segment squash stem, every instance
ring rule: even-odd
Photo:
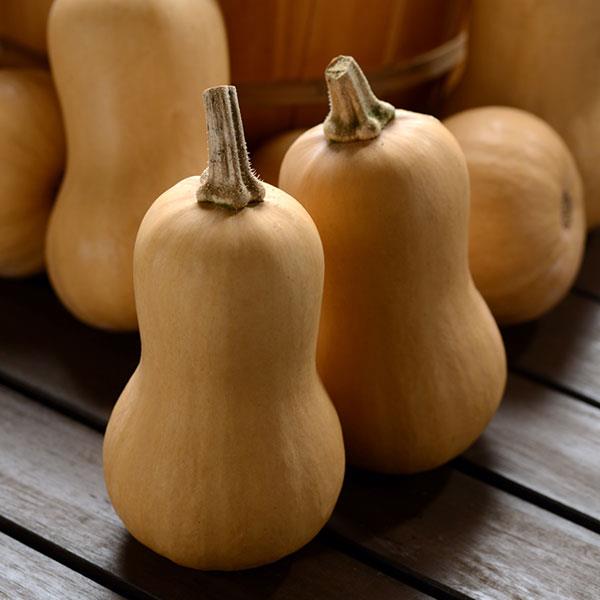
[[[395,117],[395,109],[391,104],[381,101],[374,95],[364,74],[353,57],[347,56],[338,56],[330,62],[325,72],[325,76],[329,94],[330,111],[324,123],[324,133],[328,140],[334,142],[349,142],[367,140],[377,137],[385,125]]]
[[[197,192],[198,203],[212,203],[234,210],[240,210],[251,204],[259,203],[264,199],[265,187],[254,174],[250,166],[235,86],[217,86],[208,89],[203,93],[208,133],[208,168],[202,173],[200,186]]]

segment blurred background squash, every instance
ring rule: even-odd
[[[465,57],[465,37],[460,35],[465,26],[468,0],[348,0],[341,2],[309,0],[263,0],[251,4],[244,0],[219,0],[227,26],[231,61],[232,81],[237,87],[249,145],[276,133],[299,127],[309,127],[323,120],[327,112],[327,96],[322,80],[323,70],[334,55],[351,54],[363,67],[377,95],[401,107],[436,113],[447,90],[447,81]],[[8,50],[5,60],[8,64],[31,64],[33,59],[46,56],[46,22],[52,0],[0,0],[0,65],[4,47]],[[21,53],[15,51],[16,46],[26,51]]]

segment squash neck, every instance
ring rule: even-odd
[[[217,86],[206,90],[203,95],[205,107],[208,135],[208,167],[202,174],[199,188],[197,192],[198,203],[212,203],[238,212],[247,206],[264,201],[265,187],[254,174],[250,166],[235,86]]]
[[[354,58],[347,56],[337,56],[328,66],[325,72],[325,76],[329,95],[330,111],[324,123],[324,134],[330,142],[348,142],[369,140],[377,137],[385,126],[395,117],[395,108],[391,104],[381,101],[374,95],[366,78]]]

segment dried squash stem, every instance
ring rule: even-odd
[[[216,86],[206,90],[203,95],[205,107],[208,135],[208,146],[209,152],[208,167],[201,176],[201,184],[197,193],[198,203],[210,202],[234,210],[240,210],[251,204],[256,204],[263,200],[265,192],[264,186],[254,174],[250,166],[235,86]]]
[[[385,125],[395,117],[395,109],[391,104],[381,101],[374,95],[366,78],[354,58],[347,56],[338,56],[328,65],[325,74],[329,94],[330,106],[330,112],[324,123],[324,131],[328,140],[334,142],[348,142],[366,140],[377,137]]]

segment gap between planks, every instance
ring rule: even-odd
[[[327,526],[319,537],[330,546],[371,567],[434,598],[442,600],[453,599],[468,600],[468,596],[407,567],[394,565],[370,550],[337,533]],[[508,493],[566,520],[570,521],[596,533],[600,533],[600,524],[596,519],[487,468],[478,465],[466,458],[460,456],[451,463],[452,467],[467,476]],[[145,600],[151,596],[98,567],[27,530],[0,517],[0,527],[4,532],[98,583],[126,597]],[[59,413],[102,434],[105,428],[105,422],[79,411],[66,407],[59,398],[54,398],[8,377],[0,377],[13,389]]]
[[[36,551],[107,589],[126,598],[134,600],[156,600],[155,597],[113,575],[113,574],[74,554],[58,545],[19,525],[0,514],[0,532],[31,548]]]
[[[600,521],[568,505],[554,499],[495,471],[477,464],[464,456],[459,456],[450,463],[455,469],[472,478],[501,490],[585,528],[600,534]],[[92,414],[88,414],[68,406],[58,398],[26,385],[12,377],[8,377],[0,371],[0,383],[24,395],[57,412],[89,427],[103,435],[107,423]],[[543,387],[552,389],[564,395],[587,403],[596,408],[600,408],[600,404],[569,388],[551,381],[526,369],[511,366],[510,371]],[[432,595],[437,593],[445,594],[451,592],[445,586],[413,574],[409,571],[403,574],[394,569],[394,577],[422,592]],[[346,540],[348,545],[345,552],[355,557],[355,546],[350,540]],[[385,566],[378,562],[377,568],[383,571]]]
[[[12,537],[103,586],[128,598],[152,598],[154,597],[97,566],[5,518],[0,516],[0,530]],[[596,533],[600,533],[600,521],[563,503],[553,499],[492,470],[481,466],[464,457],[458,457],[451,466],[467,476],[508,493]],[[415,572],[408,568],[392,565],[372,551],[327,528],[321,536],[330,545],[404,583],[435,598],[467,598],[469,597]],[[71,408],[59,397],[43,392],[17,378],[0,374],[0,382],[59,413],[87,426],[100,433],[104,433],[105,421],[92,414]],[[511,371],[543,387],[552,389],[568,397],[585,403],[597,409],[600,405],[598,401],[579,391],[526,368],[511,364]],[[595,293],[577,286],[571,291],[574,295],[596,304],[600,303],[600,297]]]
[[[461,457],[453,462],[452,466],[462,473],[491,486],[500,489],[528,502],[597,533],[600,533],[600,524],[598,520],[485,467],[480,466],[465,458]],[[414,588],[429,594],[436,598],[466,598],[463,594],[448,589],[443,585],[414,573],[409,569],[404,570],[389,564],[383,559],[379,558],[369,550],[327,529],[324,537],[348,554],[364,563],[371,565]],[[83,424],[100,433],[105,430],[105,422],[92,414],[69,407],[61,398],[47,393],[28,385],[19,379],[0,374],[7,386],[72,419]],[[600,407],[598,402],[571,388],[552,381],[543,376],[523,368],[513,366],[510,370],[539,385],[558,391],[564,395],[587,403],[596,408]],[[119,578],[114,579],[118,588],[107,584],[103,577],[115,577],[97,567],[90,565],[100,579],[94,577],[90,578],[108,588],[128,597],[137,598],[150,598],[148,594],[139,590],[119,587],[126,584]],[[30,536],[34,543],[38,543],[52,553],[56,549],[65,554],[63,549],[24,529],[18,531],[13,528],[18,527],[5,520],[0,520],[0,528],[8,527],[7,533],[18,540],[17,535]],[[88,577],[87,561],[67,552],[67,558],[58,561]],[[598,298],[590,293],[585,292],[576,294],[598,303]],[[87,570],[82,571],[73,567],[72,562]],[[35,547],[32,542],[26,541],[28,545]],[[53,558],[55,555],[42,552]]]

